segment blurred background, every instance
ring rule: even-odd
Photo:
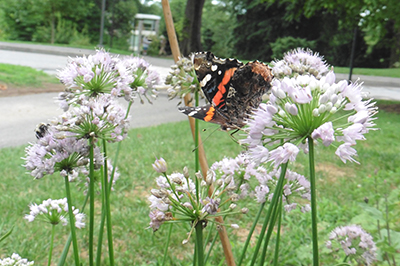
[[[400,67],[400,4],[398,0],[267,0],[263,1],[237,0],[173,0],[169,1],[182,53],[187,56],[191,51],[208,50],[221,57],[235,57],[245,60],[255,60],[270,61],[283,55],[287,50],[298,47],[308,47],[324,56],[328,63],[337,66],[349,66],[352,48],[354,46],[354,66],[369,68],[385,68]],[[93,48],[100,45],[108,49],[152,55],[168,56],[170,52],[163,16],[161,1],[119,0],[0,0],[0,41],[17,41],[66,45],[77,47]]]

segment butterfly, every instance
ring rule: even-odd
[[[264,63],[257,61],[249,62],[245,64],[236,59],[224,59],[216,57],[212,52],[198,52],[193,55],[193,65],[201,88],[205,96],[209,103],[203,106],[193,107],[180,107],[179,111],[189,116],[209,122],[219,124],[222,130],[240,129],[245,125],[246,121],[253,110],[258,107],[262,100],[262,96],[271,88],[271,83],[273,76],[270,68]]]

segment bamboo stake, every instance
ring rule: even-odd
[[[177,39],[174,26],[171,12],[168,0],[162,0],[162,4],[168,37],[170,44],[171,49],[175,62],[177,62],[181,56]],[[228,237],[225,227],[223,227],[218,231],[220,237],[224,252],[226,260],[228,266],[236,266],[234,259],[231,246]],[[209,168],[208,165],[203,145],[199,134],[198,138],[199,144],[197,148],[199,153],[199,161],[202,174],[206,176]],[[190,126],[192,133],[194,139],[195,137],[195,119],[192,117],[188,117]],[[184,98],[185,105],[188,106],[192,105],[191,97],[188,93]],[[223,223],[222,217],[215,218],[218,223]],[[209,191],[209,195],[211,195],[214,189],[212,186]]]

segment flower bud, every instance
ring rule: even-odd
[[[206,180],[205,180],[207,184],[207,185],[211,185],[212,184],[214,180],[215,174],[210,168],[207,172]]]
[[[233,203],[231,205],[230,203],[229,209],[233,210],[234,209],[238,206],[237,205]]]
[[[183,169],[183,174],[186,179],[189,177],[189,172],[187,167],[185,166]]]
[[[239,225],[235,224],[231,224],[231,228],[235,229],[239,229]]]
[[[242,214],[247,214],[249,211],[249,209],[247,208],[242,208],[241,210]]]
[[[182,180],[182,179],[177,176],[172,176],[171,180],[173,180],[171,181],[177,184],[177,185],[181,185],[183,183]]]
[[[156,159],[154,164],[152,164],[154,170],[159,173],[166,173],[167,169],[167,165],[166,161],[162,158],[158,159]]]

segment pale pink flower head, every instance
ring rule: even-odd
[[[355,260],[359,263],[365,265],[372,265],[375,260],[376,262],[377,249],[375,244],[371,235],[364,231],[360,226],[356,225],[351,225],[349,226],[337,227],[331,232],[329,237],[329,241],[327,241],[327,247],[332,250],[332,252],[340,250],[340,248],[344,251],[345,255]]]
[[[323,60],[317,55],[307,50],[298,49],[285,55],[284,60],[291,69],[298,70],[295,75],[284,75],[274,79],[269,102],[260,105],[247,122],[246,138],[240,141],[243,144],[247,144],[249,148],[249,153],[256,162],[263,162],[268,154],[268,160],[276,166],[286,161],[282,155],[284,144],[290,143],[301,148],[310,139],[320,142],[325,146],[333,144],[339,147],[336,153],[344,163],[348,160],[356,162],[353,158],[356,154],[356,150],[350,147],[355,144],[357,140],[365,140],[365,134],[374,129],[373,117],[377,112],[376,108],[371,100],[363,100],[362,86],[358,84],[349,84],[345,81],[334,82],[336,78],[333,71],[329,71]],[[282,68],[284,63],[280,62],[276,65]],[[313,69],[313,74],[307,70]],[[336,115],[341,111],[341,116]]]

